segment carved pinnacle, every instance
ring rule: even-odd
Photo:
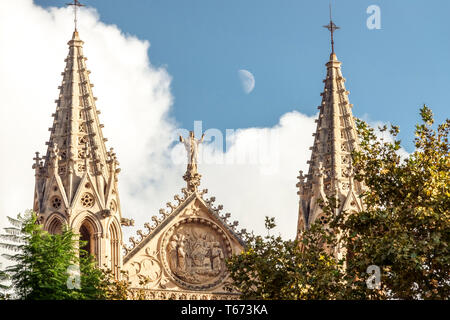
[[[149,232],[150,233],[153,229],[153,228],[149,223],[145,223],[144,226]]]
[[[143,233],[142,230],[138,230],[137,233],[141,238],[141,242],[145,237]]]
[[[133,245],[134,248],[137,244],[137,243],[134,237],[130,237],[129,240]]]
[[[157,226],[158,225],[160,221],[159,220],[156,216],[152,216],[151,220],[155,222],[155,226]]]
[[[171,212],[172,212],[176,209],[176,205],[175,207],[172,203],[168,202],[167,204],[166,202],[166,206],[172,210]]]
[[[182,203],[182,199],[178,196],[180,195],[175,195],[174,198],[174,200],[178,201],[178,205],[180,205]]]

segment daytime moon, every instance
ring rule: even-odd
[[[244,92],[248,94],[254,89],[255,85],[255,79],[252,73],[247,70],[243,69],[242,69],[238,71],[238,72],[242,88],[243,88]]]

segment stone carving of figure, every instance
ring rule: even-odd
[[[200,229],[194,227],[183,230],[179,230],[169,238],[167,245],[167,258],[170,269],[178,278],[191,284],[198,284],[210,282],[216,277],[220,275],[224,268],[224,261],[225,255],[220,241],[213,235]]]
[[[222,261],[224,258],[223,252],[220,246],[219,242],[214,242],[211,251],[211,255],[212,269],[215,271],[220,271],[221,267]]]
[[[194,136],[194,132],[190,131],[189,135],[189,139],[187,142],[180,134],[180,140],[184,145],[186,149],[187,153],[188,166],[191,166],[192,169],[197,168],[198,158],[198,146],[203,142],[205,134],[203,133],[201,139],[196,139]]]
[[[186,269],[186,252],[184,247],[184,243],[185,242],[181,241],[178,243],[177,252],[177,266],[179,271],[184,272]]]
[[[211,269],[210,257],[211,253],[211,243],[207,238],[207,234],[204,234],[201,239],[200,242],[203,249],[202,249],[204,254],[203,255],[203,259],[202,263],[204,268],[209,269]]]
[[[52,150],[51,151],[50,155],[52,162],[53,169],[56,176],[58,174],[59,166],[59,160],[61,160],[60,151],[56,143],[55,143]]]
[[[187,189],[190,191],[197,191],[197,188],[200,184],[200,180],[201,176],[198,172],[197,166],[198,164],[198,146],[203,142],[205,134],[202,135],[201,139],[195,139],[193,131],[190,131],[188,140],[185,140],[181,135],[179,138],[184,145],[186,149],[187,153],[187,158],[188,162],[187,166],[187,170],[183,178],[187,183]]]
[[[185,237],[181,235],[181,236],[177,235],[173,235],[167,246],[168,256],[170,268],[175,272],[178,273],[178,272],[183,273],[186,271],[186,258]]]
[[[207,254],[208,248],[207,250],[207,245],[205,241],[205,237],[204,235],[202,236],[195,236],[192,240],[193,245],[191,255],[192,261],[192,265],[197,268],[199,268],[203,267],[204,263],[204,259]]]
[[[178,262],[177,255],[177,238],[178,238],[175,234],[171,239],[169,243],[167,248],[169,255],[169,262],[171,270],[176,270]]]

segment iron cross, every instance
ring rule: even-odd
[[[332,52],[334,55],[334,31],[340,29],[340,27],[336,26],[332,20],[332,16],[331,5],[330,3],[330,23],[327,25],[322,27],[326,28],[330,31],[331,35],[331,42]]]
[[[81,4],[78,0],[73,0],[73,3],[67,3],[68,6],[73,6],[74,10],[74,17],[75,31],[77,31],[77,11],[79,7],[83,7],[85,5]]]

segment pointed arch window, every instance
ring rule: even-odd
[[[53,218],[53,219],[48,226],[48,232],[51,234],[62,234],[62,223],[59,218]]]
[[[80,228],[79,232],[80,236],[80,240],[84,242],[82,246],[80,246],[81,249],[85,251],[89,254],[95,257],[97,256],[96,249],[96,232],[95,228],[91,222],[87,220],[85,221],[84,221]]]

